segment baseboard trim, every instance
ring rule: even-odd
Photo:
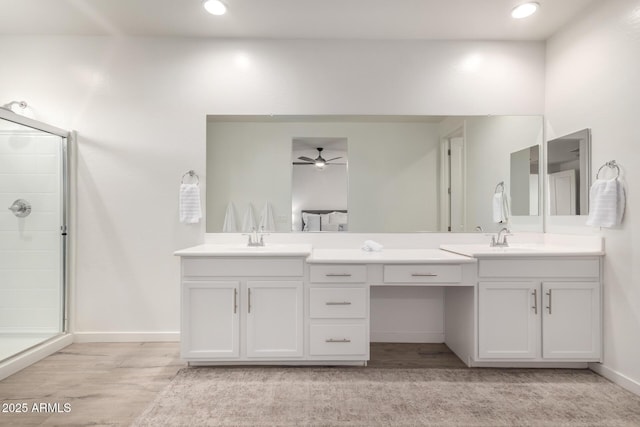
[[[444,343],[445,340],[444,333],[432,332],[384,332],[372,331],[370,334],[370,342],[395,343]]]
[[[19,354],[12,358],[0,364],[0,380],[4,379],[58,351],[73,343],[73,336],[70,334],[66,334],[59,337],[54,338],[31,349]]]
[[[589,363],[589,369],[606,378],[616,384],[637,395],[640,395],[640,382],[632,379],[606,366],[599,363]]]
[[[480,361],[470,360],[468,366],[472,367],[491,368],[538,368],[561,369],[588,369],[588,362],[560,362],[556,361],[550,362],[541,361],[535,362],[513,361]]]
[[[104,343],[117,342],[180,342],[180,332],[74,332],[74,342],[79,343],[106,342]]]

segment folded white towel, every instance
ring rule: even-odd
[[[261,213],[260,221],[259,230],[265,232],[275,232],[275,220],[274,216],[273,211],[269,202],[265,202],[265,204]]]
[[[621,224],[623,217],[625,208],[626,200],[625,192],[623,183],[617,179],[604,180],[598,179],[592,185],[590,191],[590,201],[589,216],[586,224],[591,226],[604,227],[613,227]]]
[[[200,195],[200,189],[198,184],[181,184],[179,194],[179,212],[180,222],[189,224],[194,223],[198,223],[202,217]]]
[[[498,223],[504,223],[508,222],[510,215],[510,211],[508,197],[504,192],[500,192],[493,195],[492,209],[493,213],[493,222]]]
[[[383,245],[379,243],[372,240],[366,240],[363,245],[361,249],[364,251],[373,252],[377,252],[382,251],[383,247]]]
[[[236,217],[235,209],[233,204],[231,201],[228,205],[226,212],[222,232],[230,232],[232,233],[237,232]]]
[[[253,212],[253,208],[250,202],[244,215],[242,228],[242,232],[250,232],[255,231],[257,230],[255,218]]]

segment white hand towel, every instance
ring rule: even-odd
[[[233,233],[237,232],[236,219],[236,215],[234,206],[232,202],[230,202],[227,208],[223,225],[223,232],[228,232]]]
[[[493,194],[492,210],[493,212],[493,221],[496,223],[505,223],[509,221],[510,212],[508,200],[508,196],[503,192]]]
[[[382,251],[383,247],[383,245],[379,243],[372,240],[366,240],[363,245],[361,249],[364,251],[373,252],[377,252]]]
[[[179,212],[180,222],[189,224],[198,223],[202,217],[200,195],[200,189],[198,184],[181,184],[179,194]]]
[[[265,204],[261,213],[259,231],[266,232],[275,232],[275,221],[273,211],[269,202],[265,202]]]
[[[253,212],[253,208],[250,202],[244,215],[242,228],[242,232],[252,232],[257,230],[256,223]]]
[[[586,224],[591,226],[604,227],[613,227],[621,224],[625,209],[626,199],[623,183],[617,179],[603,180],[600,179],[595,181],[590,190],[590,203],[589,216]]]

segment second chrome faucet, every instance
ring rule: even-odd
[[[491,247],[508,247],[509,245],[507,239],[507,235],[511,234],[510,230],[506,227],[504,227],[498,232],[497,237],[493,235],[490,244]]]

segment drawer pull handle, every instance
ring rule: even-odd
[[[251,313],[251,288],[248,288],[248,313]]]
[[[326,305],[329,306],[334,306],[347,305],[351,305],[351,302],[347,301],[342,301],[344,302],[326,302]]]
[[[432,273],[414,273],[413,272],[412,277],[436,277],[439,275]]]
[[[326,342],[329,343],[350,343],[351,341],[352,340],[348,339],[344,338],[346,339],[327,339]]]
[[[326,277],[351,277],[351,274],[347,273],[328,273],[327,272]]]

